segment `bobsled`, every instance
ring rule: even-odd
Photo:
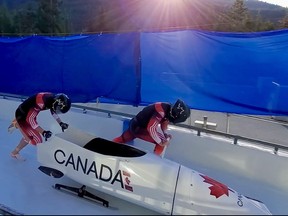
[[[83,185],[80,189],[71,186],[56,184],[55,187],[59,189],[62,187],[78,193],[79,196],[88,196],[102,202],[107,207],[109,207],[109,202],[88,192],[85,188],[90,188],[119,198],[162,214],[171,215],[191,215],[206,214],[233,215],[246,214],[271,215],[271,213],[264,203],[258,200],[245,196],[222,183],[204,174],[168,159],[160,157],[152,153],[127,144],[121,144],[105,139],[98,137],[75,128],[70,128],[64,132],[54,135],[51,139],[37,146],[37,159],[40,164],[39,169],[46,174],[53,177],[58,178],[65,176]]]

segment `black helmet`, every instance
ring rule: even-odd
[[[59,114],[68,112],[68,111],[71,107],[71,101],[67,95],[62,93],[60,93],[55,95],[53,105],[52,103],[52,108],[55,112],[55,113]]]
[[[187,120],[188,117],[189,119],[190,113],[190,109],[182,100],[178,99],[173,106],[172,108],[171,106],[169,121],[173,123],[174,124],[183,122]]]

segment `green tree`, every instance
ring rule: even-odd
[[[123,5],[123,0],[119,1],[119,0],[110,1],[104,0],[95,0],[95,5],[94,9],[90,9],[88,14],[90,14],[86,30],[88,32],[119,32],[123,31],[123,28],[127,30],[127,23],[131,17],[130,18],[125,15],[127,11],[123,11],[122,7]],[[129,7],[130,11],[131,9],[131,4],[128,3],[136,0],[131,0],[129,1],[125,1]],[[129,29],[132,30],[134,29]]]
[[[13,18],[15,31],[18,35],[22,35],[29,34],[37,33],[39,32],[37,28],[36,29],[37,17],[35,11],[35,10],[32,5],[28,5],[27,9],[23,9],[17,10]]]
[[[287,15],[280,20],[279,23],[279,28],[288,28],[288,12]]]
[[[244,0],[236,0],[230,9],[227,13],[226,18],[224,22],[228,22],[228,26],[227,24],[226,27],[229,28],[225,30],[236,32],[235,31],[241,32],[249,30],[250,27],[251,29],[252,24],[251,20],[250,15],[246,6],[245,5]]]
[[[214,30],[220,31],[241,32],[250,32],[263,31],[272,30],[275,28],[273,23],[269,21],[264,22],[260,14],[260,11],[258,11],[257,16],[253,18],[248,9],[245,5],[244,0],[236,0],[232,6],[227,12],[220,15],[218,19],[218,21],[215,25]]]
[[[252,30],[256,32],[259,31],[268,31],[273,30],[275,29],[275,25],[270,21],[264,21],[261,15],[261,11],[259,10],[255,18],[254,17],[254,22]]]
[[[0,31],[1,35],[6,35],[10,33],[12,33],[14,32],[12,19],[8,11],[6,6],[5,5],[1,5],[3,6],[0,6]]]
[[[38,3],[38,9],[36,13],[37,19],[36,26],[34,26],[38,29],[39,33],[50,34],[55,35],[66,32],[65,31],[65,22],[63,18],[61,16],[61,12],[60,7],[62,3],[62,1],[58,0],[36,0]]]
[[[109,17],[109,11],[106,5],[101,2],[103,1],[97,1],[99,2],[96,8],[94,8],[94,13],[91,13],[91,10],[90,13],[91,15],[88,20],[87,27],[84,31],[91,32],[101,32],[112,31],[112,29],[109,29],[109,25],[111,21],[111,20]],[[93,14],[95,15],[92,15]]]

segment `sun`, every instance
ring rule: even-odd
[[[158,1],[156,0],[155,3],[155,10],[157,7],[157,10],[164,10],[172,12],[172,11],[176,11],[183,10],[185,7],[185,0],[158,0]]]
[[[174,26],[179,26],[179,23],[185,23],[185,18],[186,14],[189,14],[189,11],[187,11],[187,0],[154,0],[144,6],[146,9],[147,13],[147,17],[146,21],[151,23],[152,21],[155,28],[162,28],[164,29],[169,27],[170,28]]]
[[[160,0],[159,2],[160,4],[175,5],[179,5],[180,3],[180,5],[184,2],[181,0]]]
[[[123,11],[122,16],[129,17],[129,21],[133,26],[137,26],[138,31],[163,30],[191,29],[200,28],[205,28],[205,26],[209,26],[214,19],[210,18],[214,15],[213,8],[204,0],[135,0],[131,1],[129,5],[122,5]]]
[[[145,21],[149,26],[153,25],[156,29],[173,29],[180,28],[184,29],[196,27],[199,20],[207,17],[207,6],[204,0],[153,0],[149,1],[142,1],[147,3],[141,8],[147,11],[147,15]]]

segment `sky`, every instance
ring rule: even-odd
[[[287,7],[288,9],[288,0],[259,0],[261,1],[277,5],[284,7]]]
[[[10,157],[10,153],[18,143],[21,137],[19,131],[14,131],[11,135],[7,130],[19,102],[11,100],[0,99],[1,114],[0,117],[0,168],[2,172],[0,176],[0,207],[4,205],[17,212],[22,214],[33,215],[99,215],[134,215],[138,214],[147,215],[157,215],[157,213],[145,208],[132,204],[128,202],[94,190],[89,191],[109,201],[110,208],[104,207],[100,204],[80,198],[67,192],[55,190],[52,186],[57,183],[73,186],[82,186],[65,176],[59,179],[55,179],[44,174],[38,170],[39,164],[37,160],[37,147],[29,145],[21,151],[21,155],[27,159],[26,161],[19,161]],[[279,214],[284,214],[288,212],[288,208],[286,204],[288,197],[287,193],[283,194],[271,186],[260,182],[255,187],[255,182],[243,176],[236,176],[231,173],[224,170],[215,169],[213,166],[204,166],[193,162],[195,155],[187,151],[187,146],[178,144],[177,147],[171,146],[166,152],[167,157],[179,161],[184,165],[211,176],[216,177],[225,183],[229,182],[228,186],[233,184],[233,188],[237,189],[251,197],[262,200],[269,208],[272,213]],[[104,138],[110,139],[118,133],[116,129],[120,124],[119,119],[107,117],[101,118],[88,111],[86,114],[72,109],[69,113],[61,116],[62,120],[72,125],[76,125],[87,132],[99,135]],[[49,111],[39,113],[38,121],[43,127],[56,133],[60,132],[60,128],[51,116]],[[197,155],[202,155],[201,150],[197,149],[197,145],[194,142],[193,149]],[[152,151],[152,145],[137,143],[142,148],[150,146]],[[177,131],[172,127],[171,132],[176,140],[177,139],[176,132],[173,134],[173,130]],[[215,153],[215,149],[209,144],[210,151]],[[178,128],[177,132],[182,138],[182,131]],[[209,151],[206,156],[205,161],[209,161]],[[187,134],[187,129],[183,129],[183,134]],[[205,146],[205,141],[198,146]],[[236,159],[235,151],[232,160]],[[258,169],[263,169],[262,164]],[[191,145],[191,139],[187,144]],[[220,157],[217,152],[215,156]],[[224,144],[225,151],[228,151]],[[230,157],[225,157],[226,161]],[[40,144],[45,145],[45,142]]]

